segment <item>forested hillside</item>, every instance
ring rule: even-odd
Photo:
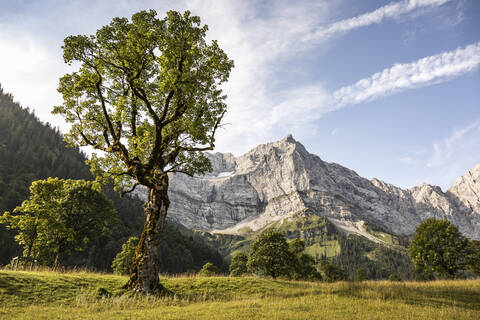
[[[12,210],[28,197],[28,188],[32,181],[53,177],[91,180],[93,178],[84,162],[86,156],[77,149],[66,147],[58,130],[50,125],[41,123],[37,117],[29,110],[21,107],[19,103],[14,102],[13,96],[4,92],[0,86],[0,213]],[[128,197],[121,198],[110,188],[105,188],[105,193],[113,200],[115,208],[118,214],[118,221],[113,228],[110,236],[101,238],[91,242],[86,250],[71,256],[67,259],[67,266],[71,267],[75,266],[86,267],[98,270],[109,270],[114,257],[121,249],[121,245],[131,236],[138,236],[143,226],[144,218],[141,200]],[[213,262],[224,271],[225,266],[221,257],[217,252],[186,237],[177,232],[174,227],[169,227],[161,249],[162,263],[162,272],[174,273],[200,269],[203,264],[208,261]],[[14,233],[8,230],[0,223],[0,266],[8,263],[12,257],[21,254],[20,249],[13,240]]]

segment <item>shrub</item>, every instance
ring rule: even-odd
[[[458,228],[447,220],[438,220],[431,218],[421,223],[417,228],[409,248],[409,253],[417,272],[424,274],[426,279],[432,276],[443,278],[455,278],[458,272],[464,269],[466,265],[466,260],[468,241],[461,233]]]
[[[212,263],[211,262],[207,262],[201,269],[199,272],[199,275],[206,276],[213,276],[218,274],[219,272],[218,268]]]
[[[402,281],[401,277],[396,273],[394,273],[390,275],[389,278],[390,281],[396,281],[394,282]]]
[[[318,265],[318,268],[324,281],[331,282],[337,281],[346,280],[347,277],[345,271],[340,267],[326,260],[322,260]]]
[[[354,280],[360,282],[367,280],[368,278],[366,269],[362,267],[361,267],[359,268],[358,268],[355,275]]]
[[[280,232],[269,230],[259,236],[250,247],[250,252],[247,264],[248,269],[250,272],[272,277],[275,278],[282,276],[290,277],[292,269],[292,256],[285,238]]]
[[[241,252],[233,256],[232,261],[232,262],[229,268],[230,274],[232,276],[240,276],[244,274],[248,273],[247,264],[248,260],[248,256],[245,253]]]
[[[138,242],[138,237],[130,237],[127,242],[122,245],[122,250],[117,254],[112,263],[112,268],[114,273],[117,274],[125,275],[129,274],[135,251],[136,246]]]

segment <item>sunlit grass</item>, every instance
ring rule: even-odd
[[[122,276],[81,272],[58,273],[49,271],[24,272],[0,271],[0,319],[179,319],[480,319],[480,280],[465,280],[424,282],[391,282],[385,281],[354,283],[350,282],[324,283],[271,280],[252,277],[201,277],[189,275],[170,277],[162,276],[161,281],[169,294],[162,296],[136,296],[121,288],[128,278]]]

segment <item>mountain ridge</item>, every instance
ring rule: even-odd
[[[316,155],[309,153],[303,145],[294,139],[291,134],[283,139],[259,145],[246,153],[237,157],[229,153],[211,153],[207,154],[212,163],[213,171],[203,176],[193,178],[182,174],[172,175],[169,194],[171,201],[169,212],[170,219],[189,228],[212,232],[238,234],[240,229],[249,228],[254,231],[267,227],[270,223],[291,219],[295,216],[312,214],[326,217],[336,224],[364,236],[365,232],[359,227],[364,223],[376,226],[396,235],[410,236],[420,222],[431,217],[449,220],[459,226],[460,230],[471,239],[480,239],[480,164],[455,181],[453,186],[444,192],[440,187],[424,184],[408,189],[403,189],[375,178],[369,180],[358,175],[355,171],[335,163],[326,162]]]

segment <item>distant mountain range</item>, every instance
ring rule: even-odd
[[[201,177],[190,177],[183,174],[177,174],[171,177],[170,190],[171,206],[169,210],[170,219],[188,228],[216,233],[240,235],[252,232],[257,232],[274,225],[278,226],[301,217],[317,216],[326,218],[341,231],[358,234],[376,242],[385,242],[382,238],[367,230],[372,228],[397,236],[410,236],[421,221],[431,217],[450,220],[470,239],[480,239],[480,164],[455,181],[454,185],[444,193],[440,187],[426,184],[409,189],[403,189],[376,179],[369,180],[338,164],[324,162],[317,156],[308,152],[302,144],[290,135],[279,141],[260,145],[243,155],[236,157],[228,153],[208,154],[213,166],[213,172]]]

